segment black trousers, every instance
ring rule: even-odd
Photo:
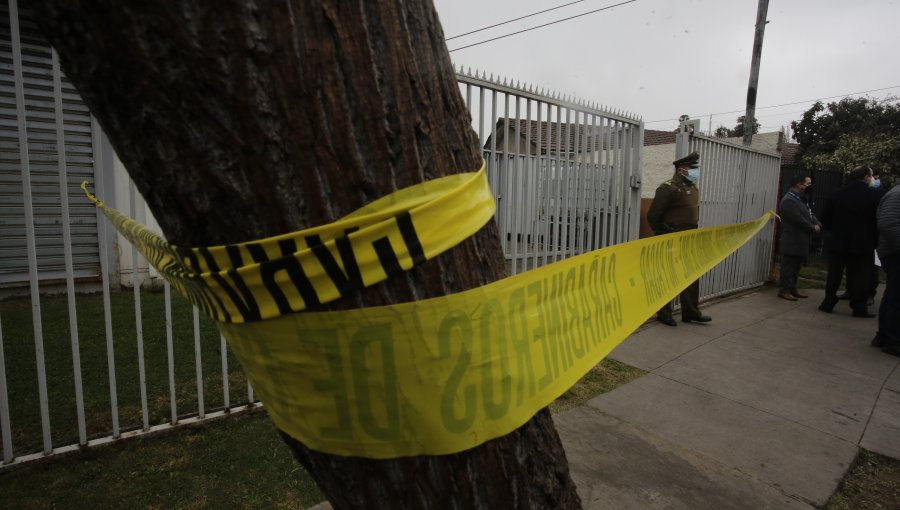
[[[900,254],[895,254],[882,259],[882,264],[887,276],[886,286],[882,298],[878,315],[878,336],[882,336],[885,342],[900,349]]]
[[[700,317],[702,313],[699,307],[699,280],[695,280],[684,290],[679,294],[681,309],[681,314],[682,318],[695,318]],[[673,304],[670,300],[657,313],[657,318],[672,318],[673,314]]]
[[[873,256],[872,252],[860,254],[833,251],[828,253],[828,264],[825,294],[823,304],[829,307],[833,307],[838,302],[837,293],[845,268],[847,273],[846,284],[847,291],[850,296],[850,306],[854,311],[867,311],[867,302],[870,272],[872,266]]]
[[[797,292],[796,284],[801,267],[805,261],[807,257],[800,256],[781,254],[780,277],[780,293],[793,293]]]
[[[702,313],[699,307],[700,288],[699,279],[693,282],[679,294],[679,300],[681,308],[681,314],[682,318],[693,318],[700,317]],[[673,302],[669,301],[657,313],[657,318],[672,318],[673,314]],[[679,232],[696,229],[698,225],[684,225],[678,226],[672,225],[672,232]]]

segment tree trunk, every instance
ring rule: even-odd
[[[250,240],[327,223],[397,189],[447,174],[477,170],[481,164],[480,148],[461,97],[435,10],[429,1],[372,0],[271,2],[231,1],[138,2],[33,0],[42,28],[59,54],[66,72],[99,121],[170,242],[184,246],[216,245]],[[419,508],[580,508],[564,452],[546,409],[513,433],[455,455],[376,460],[335,456],[317,452],[286,436],[286,441],[336,508],[412,507]],[[438,258],[322,309],[346,309],[425,299],[479,286],[503,277],[504,264],[495,223],[491,222],[477,234]]]

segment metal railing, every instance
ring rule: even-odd
[[[776,208],[780,165],[780,156],[708,137],[690,134],[689,139],[690,151],[697,151],[701,154],[700,207],[700,226],[710,226],[750,221]],[[772,264],[774,232],[774,222],[769,222],[760,233],[701,278],[700,291],[701,299],[708,299],[763,285],[768,278]]]
[[[585,252],[637,238],[640,218],[641,151],[643,140],[643,123],[635,116],[606,110],[596,105],[503,82],[460,69],[457,76],[483,150],[490,185],[494,192],[502,246],[512,274]]]

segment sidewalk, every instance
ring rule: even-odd
[[[704,306],[704,312],[715,319],[708,325],[679,323],[674,329],[651,321],[611,353],[612,358],[651,372],[644,377],[591,400],[587,405],[554,416],[556,425],[565,446],[572,474],[586,509],[808,509],[824,505],[854,460],[859,447],[900,459],[900,359],[870,346],[877,320],[852,318],[846,300],[838,304],[833,315],[816,310],[822,298],[822,290],[809,290],[810,298],[792,302],[780,299],[769,289]]]

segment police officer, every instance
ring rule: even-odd
[[[674,168],[673,178],[661,184],[657,189],[646,219],[656,235],[660,235],[698,228],[699,214],[699,190],[697,183],[699,176],[699,154],[695,152],[673,162]],[[699,280],[696,280],[680,293],[682,322],[710,323],[711,317],[702,315],[698,305],[699,297]],[[668,302],[657,313],[658,321],[669,326],[677,326],[672,314],[672,303]]]

